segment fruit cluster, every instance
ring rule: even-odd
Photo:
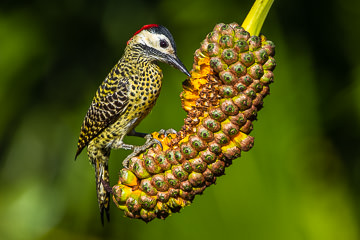
[[[215,182],[217,177],[223,175],[225,168],[231,164],[233,160],[239,157],[242,151],[247,151],[253,147],[254,138],[248,135],[253,129],[253,122],[257,116],[257,112],[263,107],[263,98],[269,94],[269,84],[273,82],[273,71],[276,65],[274,58],[275,50],[275,45],[263,36],[252,36],[236,23],[226,24],[216,24],[214,31],[210,32],[194,55],[194,63],[190,79],[183,81],[183,91],[180,95],[183,109],[187,112],[187,116],[180,131],[176,134],[153,133],[152,135],[162,143],[163,149],[157,145],[150,148],[145,152],[130,160],[128,169],[121,169],[118,185],[113,186],[113,199],[117,206],[125,212],[126,216],[149,221],[155,218],[164,218],[190,204],[196,195],[202,193],[206,188]]]

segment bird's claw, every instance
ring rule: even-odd
[[[144,145],[140,146],[134,146],[133,151],[131,154],[126,157],[122,163],[125,168],[128,168],[129,160],[133,157],[137,156],[138,154],[147,150],[147,149],[155,144],[158,144],[161,148],[162,151],[163,149],[163,147],[161,142],[157,139],[153,138],[151,134],[147,134],[144,138],[146,139],[146,141]]]
[[[162,129],[158,131],[159,136],[163,136],[161,135],[168,136],[170,134],[177,134],[177,131],[171,128],[166,130]]]

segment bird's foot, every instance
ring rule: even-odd
[[[147,134],[144,138],[146,139],[146,141],[144,145],[140,146],[135,146],[131,145],[133,148],[133,152],[125,158],[125,159],[122,163],[125,168],[128,168],[129,160],[133,157],[137,155],[142,152],[146,151],[147,149],[155,144],[158,144],[163,150],[163,147],[160,141],[156,139],[153,138],[151,134]]]

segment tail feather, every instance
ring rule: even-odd
[[[109,210],[110,204],[110,192],[107,191],[108,188],[104,185],[110,185],[109,182],[108,162],[104,163],[100,163],[95,169],[96,181],[97,195],[100,213],[101,219],[102,224],[104,225],[104,212],[106,215],[106,217],[109,223],[110,220],[110,215]]]
[[[90,145],[88,148],[88,154],[91,161],[95,169],[95,175],[97,195],[100,213],[101,221],[104,225],[104,215],[105,213],[108,223],[110,220],[110,215],[109,211],[110,203],[110,193],[109,188],[110,185],[109,180],[108,161],[110,152],[105,149],[99,149],[94,147]]]

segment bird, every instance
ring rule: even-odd
[[[159,96],[162,84],[163,75],[158,63],[161,62],[168,64],[190,77],[190,74],[177,55],[176,45],[173,36],[167,28],[161,25],[155,24],[150,24],[142,27],[128,40],[123,55],[104,80],[97,90],[83,121],[78,141],[75,160],[86,146],[89,159],[95,170],[96,188],[101,220],[104,225],[104,213],[106,213],[107,220],[110,221],[109,205],[110,199],[110,192],[108,162],[111,149],[125,149],[134,151],[123,162],[123,167],[128,168],[128,161],[131,157],[145,150],[154,144],[159,144],[161,147],[161,143],[149,134],[134,131],[135,127],[145,118],[152,109],[156,101]],[[146,139],[145,145],[140,146],[136,146],[124,143],[123,139],[126,135],[141,137]]]

